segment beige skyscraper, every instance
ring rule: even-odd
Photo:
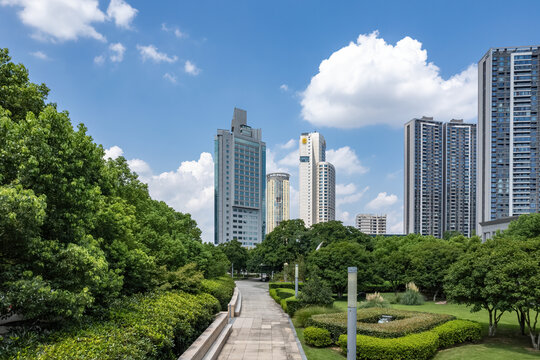
[[[309,227],[316,223],[335,220],[335,170],[334,166],[326,161],[326,143],[324,137],[320,134],[316,132],[310,133],[302,133],[300,137],[299,152],[300,157],[299,174],[300,189],[299,193],[300,199],[300,218],[304,221],[306,226]]]
[[[286,173],[272,173],[267,175],[266,199],[267,203],[267,219],[266,224],[267,234],[273,231],[273,229],[279,225],[282,221],[290,219],[290,184],[289,179],[290,175]]]

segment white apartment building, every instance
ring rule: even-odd
[[[302,133],[300,137],[299,151],[300,159],[299,169],[300,183],[300,218],[304,221],[306,226],[309,227],[316,223],[335,220],[335,170],[334,166],[326,161],[326,143],[324,137],[316,131],[309,133]]]
[[[379,235],[386,234],[387,214],[382,215],[368,214],[358,214],[356,217],[356,228],[360,230],[362,233],[370,235]]]

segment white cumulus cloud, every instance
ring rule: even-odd
[[[177,27],[170,27],[168,26],[164,23],[162,23],[161,29],[166,32],[171,32],[178,38],[186,38],[188,37],[187,33],[183,32]]]
[[[0,5],[7,6],[15,6],[21,8],[18,13],[19,17],[24,24],[35,29],[34,37],[41,40],[63,41],[72,40],[76,40],[80,37],[84,37],[93,38],[101,41],[105,41],[105,37],[94,28],[93,23],[100,23],[106,21],[106,16],[99,8],[99,4],[97,0],[0,0]]]
[[[341,205],[348,204],[353,204],[358,202],[364,195],[369,189],[369,186],[367,186],[361,190],[357,191],[355,186],[352,184],[350,184],[354,186],[354,192],[353,192],[349,194],[342,194],[347,196],[336,197],[336,204],[339,208]],[[336,187],[336,191],[337,193],[337,189]]]
[[[116,145],[104,150],[106,151],[105,152],[104,159],[109,159],[107,158],[115,159],[123,155],[123,149]]]
[[[174,84],[178,83],[177,82],[177,79],[175,75],[170,73],[165,73],[163,77],[166,80]]]
[[[290,89],[289,88],[287,84],[282,84],[280,87],[281,90],[285,92],[286,92]]]
[[[382,192],[377,195],[377,197],[370,201],[366,206],[367,208],[375,210],[386,208],[390,206],[395,204],[398,200],[397,196],[393,194],[387,194],[386,192]]]
[[[287,143],[279,145],[280,148],[285,149],[291,149],[296,146],[297,146],[297,140],[293,139],[290,139]]]
[[[99,56],[94,57],[94,63],[98,65],[102,65],[105,61],[105,57],[103,55],[99,55]]]
[[[165,62],[169,63],[173,63],[178,60],[177,56],[170,56],[165,53],[158,51],[154,45],[146,45],[148,46],[137,45],[137,49],[138,49],[143,60],[144,61],[151,60],[157,63]]]
[[[460,73],[446,79],[442,78],[439,67],[428,61],[427,51],[422,48],[422,43],[407,36],[394,45],[387,43],[376,31],[369,34],[359,36],[357,40],[338,50],[321,62],[318,73],[311,79],[310,83],[302,94],[302,117],[315,126],[346,128],[356,128],[368,125],[383,124],[400,127],[411,118],[426,115],[442,119],[460,118],[473,119],[477,111],[477,74],[476,65],[471,65]]]
[[[340,148],[327,150],[326,155],[326,160],[334,165],[336,169],[336,173],[342,173],[350,175],[355,174],[363,174],[369,171],[368,167],[363,166],[360,161],[354,150],[347,146],[345,146]]]
[[[198,75],[200,73],[200,69],[193,63],[188,60],[185,63],[184,69],[186,73],[187,73],[194,76]]]
[[[111,0],[111,1],[107,9],[107,14],[110,18],[114,20],[116,26],[128,29],[131,28],[131,24],[138,12],[138,10],[134,8],[123,0]]]
[[[126,49],[121,43],[113,43],[115,44],[110,44],[109,48],[112,53],[110,56],[110,60],[113,62],[122,62],[123,60]]]
[[[355,192],[356,190],[356,186],[354,183],[351,183],[347,184],[336,184],[336,195],[349,195]]]
[[[44,52],[40,51],[30,52],[31,55],[42,60],[48,60],[49,58]]]

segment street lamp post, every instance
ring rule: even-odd
[[[298,298],[298,275],[299,271],[298,264],[295,264],[295,297]]]
[[[287,282],[287,271],[288,263],[285,262],[284,265],[284,281]]]
[[[356,360],[356,334],[357,312],[357,267],[348,267],[348,311],[347,318],[348,322],[347,331],[347,360]]]

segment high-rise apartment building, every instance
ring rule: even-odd
[[[306,226],[309,227],[316,223],[326,221],[335,220],[335,169],[332,164],[326,162],[326,143],[324,138],[319,132],[313,132],[309,133],[302,133],[300,137],[299,152],[300,158],[299,173],[300,189],[299,193],[300,199],[300,218],[304,221]]]
[[[423,117],[419,119],[413,119],[405,124],[405,129],[404,204],[404,230],[406,234],[415,233],[426,235],[432,235],[440,238],[443,234],[442,213],[443,167],[442,122],[434,121],[432,117]]]
[[[404,209],[404,230],[406,234],[415,233],[426,235],[431,235],[441,238],[445,231],[458,231],[465,235],[470,236],[475,227],[475,171],[476,125],[464,123],[460,120],[452,120],[448,123],[437,122],[428,116],[420,119],[414,119],[405,124]]]
[[[215,184],[215,245],[235,239],[241,242],[243,246],[251,247],[263,240],[265,235],[266,209],[265,203],[266,167],[266,146],[262,139],[262,129],[254,129],[247,125],[247,111],[235,108],[230,131],[219,129],[215,138],[215,172],[214,176]]]
[[[267,209],[266,231],[267,234],[273,231],[282,221],[290,219],[290,184],[289,179],[290,175],[286,173],[272,173],[267,175],[266,194]]]
[[[539,57],[540,53],[540,46],[528,46],[508,48],[491,48],[478,63],[478,162],[477,185],[477,221],[481,223],[506,217],[540,211],[540,137],[538,115],[540,108],[538,99],[540,88],[538,78],[540,71]],[[476,229],[481,232],[479,223]]]
[[[386,230],[387,218],[386,214],[382,215],[366,214],[358,214],[356,217],[356,228],[360,230],[362,233],[370,235],[381,235],[386,234]]]
[[[318,171],[317,172],[318,183],[317,188],[317,200],[316,215],[317,223],[335,220],[335,187],[336,189],[335,180],[335,168],[331,163],[324,161],[317,164]]]
[[[443,124],[443,156],[444,160],[443,173],[443,227],[444,231],[457,231],[468,237],[472,236],[476,226],[476,125],[453,119],[449,122]]]

